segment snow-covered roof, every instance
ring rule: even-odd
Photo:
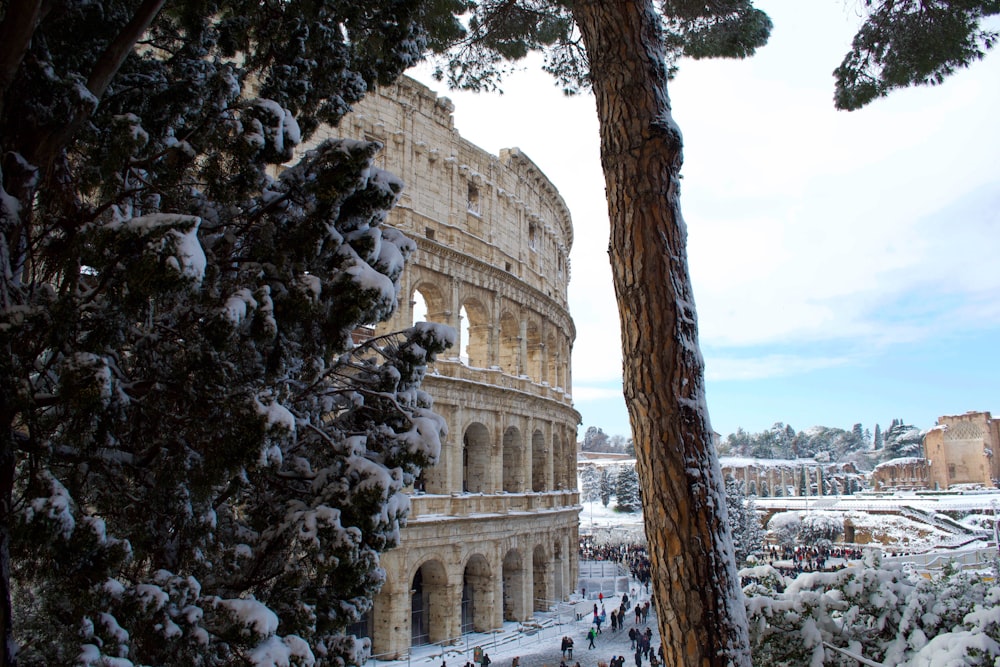
[[[925,457],[910,457],[901,457],[888,460],[877,465],[873,470],[873,472],[886,468],[928,463]]]

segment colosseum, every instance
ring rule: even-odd
[[[437,465],[425,472],[411,493],[411,514],[398,547],[382,556],[387,579],[362,632],[371,636],[373,654],[392,659],[406,654],[413,645],[457,642],[464,633],[490,631],[508,620],[524,620],[564,599],[576,588],[579,500],[576,485],[576,430],[581,418],[572,406],[570,360],[576,330],[568,310],[569,254],[574,237],[569,211],[555,187],[529,158],[514,147],[494,156],[463,139],[453,125],[453,103],[413,80],[406,79],[369,95],[330,135],[380,141],[384,146],[379,165],[403,178],[407,187],[389,221],[416,242],[418,250],[404,274],[399,311],[377,333],[405,328],[418,318],[452,325],[461,340],[453,356],[437,360],[423,383],[450,428]]]

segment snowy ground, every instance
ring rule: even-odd
[[[596,649],[588,649],[586,635],[591,625],[594,599],[582,599],[578,591],[571,601],[548,613],[538,613],[530,623],[507,622],[495,632],[466,634],[461,638],[461,643],[444,647],[435,645],[415,647],[406,659],[393,661],[369,660],[368,667],[459,667],[472,660],[477,645],[489,654],[493,667],[509,667],[514,657],[519,657],[521,667],[558,667],[561,661],[560,642],[564,635],[572,636],[575,643],[573,659],[567,662],[570,666],[598,667],[598,662],[608,663],[615,654],[625,656],[628,667],[635,664],[627,633],[629,627],[635,627],[633,615],[627,615],[626,629],[613,634],[606,625],[596,641]],[[813,512],[830,511],[850,512],[856,525],[876,526],[889,542],[904,543],[911,552],[932,551],[946,552],[956,546],[950,536],[901,516],[874,513],[904,505],[931,512],[967,512],[970,516],[964,522],[979,527],[991,524],[993,513],[1000,501],[1000,492],[922,496],[911,493],[876,497],[872,496],[774,499],[783,503],[785,509]],[[615,513],[613,501],[607,508],[599,502],[583,502],[580,517],[580,535],[593,535],[598,542],[625,543],[644,541],[642,513]],[[647,625],[653,632],[652,646],[658,647],[660,643],[655,611],[651,611],[647,624],[639,626],[643,631]],[[604,605],[608,611],[618,606],[621,598],[618,594],[605,598]],[[635,580],[629,580],[629,586],[639,592],[641,602],[649,597]],[[758,499],[757,506],[767,506],[771,501]]]
[[[573,660],[566,660],[569,666],[598,667],[598,662],[608,663],[615,655],[625,656],[628,667],[635,665],[635,651],[630,648],[628,629],[636,627],[642,631],[649,627],[653,632],[651,645],[655,650],[660,644],[655,611],[651,608],[647,621],[636,626],[634,614],[627,613],[625,629],[612,633],[608,624],[602,625],[602,633],[596,637],[594,649],[589,649],[586,635],[592,625],[594,599],[583,600],[577,594],[573,600],[552,613],[537,614],[532,623],[506,622],[500,630],[490,633],[472,633],[462,636],[462,644],[443,647],[434,645],[413,648],[410,657],[397,661],[369,660],[368,667],[445,667],[462,667],[473,658],[475,647],[479,646],[489,655],[493,667],[510,667],[514,656],[520,657],[520,667],[559,667],[561,659],[560,646],[562,636],[570,636],[574,642]],[[608,613],[620,605],[621,595],[604,598],[603,603]],[[630,581],[631,586],[642,602],[650,598],[634,579]],[[635,606],[635,596],[630,594],[630,606]],[[649,667],[649,662],[643,659],[643,667]]]
[[[991,529],[995,512],[1000,513],[1000,490],[959,493],[926,493],[904,492],[896,494],[816,497],[802,498],[755,498],[758,509],[771,509],[833,515],[851,519],[857,528],[873,535],[885,546],[887,552],[903,550],[915,553],[986,546],[993,539],[989,537],[978,541],[943,530],[931,524],[889,512],[907,507],[929,513],[965,514],[958,522],[971,528]],[[598,541],[623,542],[643,542],[644,536],[641,512],[630,514],[614,512],[614,499],[606,509],[600,502],[583,502],[580,514],[580,535],[593,534]]]

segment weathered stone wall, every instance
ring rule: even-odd
[[[996,448],[1000,441],[1000,424],[993,420],[989,412],[968,412],[962,415],[943,416],[938,419],[938,425],[925,434],[924,443],[925,455],[929,463],[929,480],[931,487],[946,489],[958,484],[977,484],[993,488],[996,479],[1000,479],[1000,463],[997,456]]]
[[[576,488],[576,429],[581,417],[572,407],[570,361],[575,332],[567,301],[572,225],[565,203],[543,173],[517,149],[505,149],[496,157],[463,140],[453,125],[451,102],[412,80],[405,79],[368,97],[328,135],[377,140],[385,145],[378,165],[403,178],[407,188],[389,221],[417,243],[418,251],[403,275],[399,309],[393,320],[377,327],[376,334],[410,327],[418,300],[426,304],[426,320],[451,324],[462,336],[457,348],[430,368],[423,386],[450,427],[437,466],[424,472],[411,498],[412,512],[399,547],[382,556],[388,579],[375,604],[369,624],[375,655],[405,655],[412,643],[454,641],[465,631],[495,629],[505,620],[523,620],[573,593],[577,576],[579,498]]]
[[[806,481],[805,495],[817,496],[850,494],[861,490],[863,477],[852,463],[821,463],[811,459],[790,460],[784,459],[750,459],[739,457],[720,457],[720,463],[724,478],[732,477],[741,487],[744,494],[766,497],[801,496],[803,492],[803,475]]]
[[[872,486],[875,491],[910,490],[921,490],[929,487],[929,466],[926,458],[918,457],[905,457],[890,460],[877,465],[872,473]]]

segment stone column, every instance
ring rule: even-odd
[[[500,292],[494,293],[492,312],[491,315],[491,325],[489,330],[488,351],[487,367],[500,367],[500,352],[501,330],[500,317],[501,315],[502,303]]]
[[[385,659],[397,659],[404,656],[409,651],[411,638],[410,615],[410,593],[405,582],[397,582],[389,580],[375,598],[372,611],[373,619],[372,653],[381,656]]]
[[[519,343],[518,376],[527,374],[528,351],[527,330],[527,320],[521,319],[519,323]]]
[[[438,641],[458,638],[462,635],[461,624],[461,615],[463,583],[460,577],[457,582],[450,581],[444,588],[441,600],[432,599],[431,614],[431,626],[439,625],[441,629]]]
[[[451,355],[457,358],[461,357],[463,347],[469,342],[464,340],[463,325],[461,314],[461,297],[460,290],[461,284],[458,278],[453,277],[451,283],[450,306],[450,317],[448,323],[456,329],[457,335],[455,347],[450,350]]]

